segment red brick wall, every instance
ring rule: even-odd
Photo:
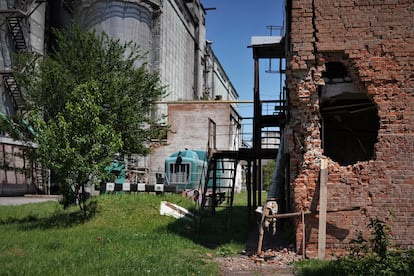
[[[324,84],[321,76],[327,61],[345,61],[352,70],[353,78],[372,99],[377,106],[380,126],[373,160],[342,166],[329,159],[328,194],[328,210],[355,207],[360,209],[351,211],[329,212],[327,216],[327,256],[344,254],[349,246],[349,242],[359,230],[367,232],[368,219],[378,217],[389,225],[392,244],[403,247],[414,247],[414,151],[414,1],[407,0],[292,0],[291,23],[290,49],[287,62],[287,85],[292,107],[290,120],[286,130],[291,156],[291,180],[294,204],[297,210],[303,207],[314,211],[318,210],[320,159],[324,157],[321,145],[319,102],[317,87]],[[306,251],[308,256],[313,257],[317,254],[318,224],[318,217],[310,214],[306,221]],[[299,242],[302,238],[300,224],[296,235]],[[302,249],[298,241],[298,251]]]

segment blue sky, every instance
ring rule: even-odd
[[[253,100],[253,95],[254,67],[252,49],[247,47],[250,43],[251,36],[258,36],[271,35],[267,26],[272,25],[280,26],[283,22],[283,0],[200,0],[205,8],[217,8],[213,10],[206,11],[206,37],[213,42],[213,48],[214,52],[238,93],[241,100]],[[263,68],[260,73],[260,81],[261,95],[262,99],[275,99],[279,92],[278,75],[265,73]],[[251,105],[239,105],[239,111],[243,117],[249,116]],[[261,67],[268,69],[269,64],[267,60],[260,61]],[[273,35],[278,35],[278,31],[273,31]]]

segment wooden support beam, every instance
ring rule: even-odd
[[[320,187],[319,208],[319,218],[318,241],[318,259],[325,259],[326,237],[326,226],[327,204],[327,188],[328,170],[327,166],[328,162],[326,158],[321,159],[320,183]]]
[[[301,214],[302,222],[302,259],[304,260],[306,257],[306,237],[305,239],[306,232],[306,228],[304,216],[304,212],[302,210]]]

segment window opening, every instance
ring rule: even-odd
[[[321,86],[320,93],[320,109],[322,117],[322,145],[324,150],[324,154],[341,165],[347,165],[354,164],[358,161],[364,161],[372,159],[374,155],[374,145],[377,141],[379,125],[379,120],[377,107],[374,103],[353,81],[349,74],[346,66],[341,62],[328,62],[326,65],[326,71],[322,75],[325,81],[325,86]]]
[[[183,163],[179,164],[175,163],[171,163],[169,167],[170,171],[170,182],[173,183],[188,184],[190,179],[189,177],[190,173],[190,164]]]

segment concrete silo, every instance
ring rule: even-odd
[[[137,0],[125,1],[116,0],[112,1],[84,0],[79,0],[73,7],[73,14],[75,22],[80,25],[83,29],[90,31],[94,30],[99,33],[103,32],[113,39],[119,39],[120,42],[133,42],[140,46],[141,54],[147,54],[146,62],[152,64],[154,60],[154,36],[153,34],[154,22],[160,10],[160,1],[141,1]]]

